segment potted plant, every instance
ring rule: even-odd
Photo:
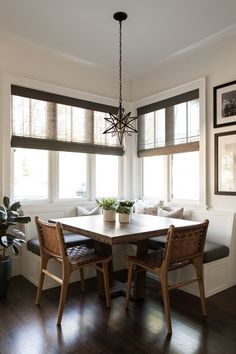
[[[116,198],[102,198],[99,202],[99,206],[102,207],[103,211],[103,220],[106,221],[115,221],[116,219],[116,210],[118,206],[118,202]]]
[[[132,210],[134,203],[133,201],[126,200],[124,201],[120,201],[117,209],[117,213],[119,213],[119,222],[121,223],[130,222],[132,214]]]
[[[0,296],[5,296],[6,294],[9,283],[11,277],[11,273],[12,261],[10,256],[6,254],[9,247],[15,256],[19,254],[18,247],[22,246],[25,242],[24,238],[25,236],[23,232],[16,228],[13,227],[18,224],[25,224],[31,221],[31,218],[28,216],[20,216],[17,210],[21,208],[20,202],[16,202],[11,205],[8,197],[4,195],[3,201],[3,205],[0,205]]]

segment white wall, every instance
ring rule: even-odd
[[[213,87],[231,81],[236,80],[236,34],[231,34],[230,37],[219,40],[214,40],[214,42],[205,44],[202,48],[197,48],[188,53],[177,56],[158,66],[150,68],[141,74],[132,82],[132,101],[136,101],[194,80],[202,77],[206,77],[206,125],[207,129],[206,133],[207,153],[207,182],[206,186],[207,192],[207,205],[215,209],[226,210],[236,210],[236,196],[230,196],[214,195],[214,134],[224,131],[236,130],[236,125],[225,128],[221,128],[213,129]]]

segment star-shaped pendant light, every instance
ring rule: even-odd
[[[136,117],[131,117],[131,112],[126,113],[122,106],[122,21],[126,20],[128,16],[123,12],[116,12],[113,16],[114,20],[119,21],[119,90],[120,88],[119,97],[119,106],[118,111],[116,115],[109,113],[109,117],[104,118],[109,124],[108,128],[102,134],[112,133],[112,136],[117,136],[121,146],[123,143],[123,138],[124,134],[130,135],[133,133],[137,133],[137,130],[133,127],[132,123],[138,118]]]

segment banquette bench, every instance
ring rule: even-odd
[[[204,249],[204,254],[203,263],[207,263],[215,261],[229,256],[229,247],[222,244],[220,244],[210,241],[206,241]],[[161,236],[159,237],[155,237],[148,240],[148,249],[152,250],[156,250],[160,248],[160,247],[164,248],[165,246],[166,240],[166,236]]]

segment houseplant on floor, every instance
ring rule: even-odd
[[[133,201],[126,200],[124,201],[120,201],[117,209],[117,213],[119,213],[119,222],[121,223],[130,222],[132,213],[132,210],[134,203]]]
[[[19,254],[18,247],[22,246],[25,242],[24,237],[25,237],[24,233],[14,226],[18,224],[25,224],[30,222],[31,218],[28,216],[20,216],[18,211],[21,207],[20,202],[16,202],[11,205],[10,200],[7,196],[4,196],[3,201],[3,205],[0,205],[0,296],[6,296],[7,290],[11,276],[12,260],[10,256],[6,254],[8,249],[10,248],[15,256]]]
[[[116,198],[111,198],[111,197],[109,198],[102,198],[99,202],[99,206],[102,207],[103,211],[103,220],[106,221],[115,221],[116,219],[116,210],[118,206],[118,202]]]

